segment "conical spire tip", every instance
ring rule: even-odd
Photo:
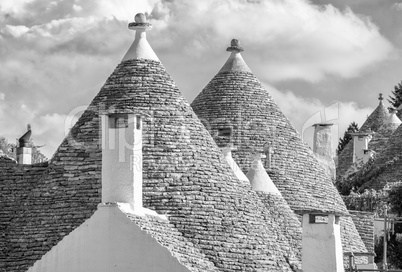
[[[152,24],[148,23],[146,20],[146,16],[142,13],[137,13],[134,18],[134,22],[129,23],[128,28],[134,30],[143,29],[147,30],[152,28]]]
[[[245,50],[240,46],[240,41],[236,39],[232,39],[231,42],[231,46],[226,49],[226,51],[233,52],[241,52]]]

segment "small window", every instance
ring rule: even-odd
[[[112,115],[109,117],[110,127],[111,128],[116,129],[123,128],[127,128],[128,126],[128,115],[124,115],[124,114],[122,115]]]
[[[141,116],[138,116],[137,114],[136,119],[136,129],[139,130],[141,129]]]
[[[232,128],[230,127],[226,127],[228,128],[219,128],[218,131],[218,136],[225,137],[230,137],[232,133]]]
[[[312,224],[328,224],[328,216],[326,215],[311,215],[310,213],[309,218],[309,223]]]

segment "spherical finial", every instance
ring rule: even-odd
[[[142,13],[137,13],[134,18],[135,22],[138,23],[146,23],[146,18],[144,14]]]
[[[137,13],[134,18],[134,22],[128,24],[129,29],[136,30],[147,30],[152,28],[152,25],[146,21],[146,16],[142,13]]]
[[[383,99],[383,94],[381,93],[379,93],[379,98],[378,98],[381,102]]]
[[[231,46],[227,48],[226,52],[227,51],[232,52],[238,52],[236,53],[241,52],[245,50],[241,47],[240,48],[240,44],[239,40],[235,39],[232,39],[231,42]]]
[[[236,46],[236,47],[240,46],[240,44],[239,40],[235,39],[232,39],[231,41],[231,45],[232,47]]]

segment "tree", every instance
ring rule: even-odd
[[[401,185],[393,187],[391,190],[390,190],[388,195],[389,199],[388,199],[391,205],[391,211],[399,216],[402,216],[402,197],[401,199],[402,193],[402,185]]]
[[[348,143],[352,140],[352,136],[349,134],[351,133],[360,131],[359,130],[358,124],[353,121],[348,127],[344,134],[343,138],[339,138],[339,141],[337,149],[337,155],[339,155]]]
[[[398,108],[402,103],[402,81],[395,86],[394,87],[394,91],[392,91],[392,95],[390,95],[388,101],[393,107]]]
[[[396,223],[394,227],[394,231],[389,233],[387,250],[387,257],[389,265],[389,268],[402,269],[402,223]],[[397,214],[397,216],[402,216],[402,201],[401,197],[402,193],[402,185],[392,187],[388,195],[388,201],[391,208],[391,212]],[[383,237],[381,237],[375,247],[375,251],[376,255],[375,262],[378,263],[382,262],[383,254]]]
[[[9,156],[7,157],[15,158],[14,152],[13,152],[15,145],[12,144],[7,141],[4,137],[0,137],[0,149],[4,155]]]

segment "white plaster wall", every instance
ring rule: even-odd
[[[328,215],[328,224],[321,223],[309,224],[309,214],[304,214],[302,226],[303,231],[302,240],[302,266],[304,272],[344,272],[343,261],[343,254],[341,240],[339,223],[335,223],[335,215]]]
[[[133,210],[142,207],[142,128],[141,119],[137,120],[137,118],[134,114],[128,115],[128,128],[111,128],[110,119],[114,118],[107,115],[102,115],[102,203],[113,202],[131,203]],[[138,121],[141,129],[137,129],[137,123]]]
[[[129,220],[116,204],[109,205],[100,205],[94,215],[62,240],[30,268],[27,272],[144,272],[186,272],[190,271],[175,259],[168,250],[160,245],[157,241],[144,231],[143,231],[134,223]]]
[[[234,160],[232,156],[232,152],[231,152],[230,148],[223,148],[222,151],[225,158],[225,159],[235,174],[237,178],[241,181],[249,183],[249,181],[245,174],[242,171],[238,165]]]
[[[360,137],[356,135],[354,137],[353,135],[354,147],[353,162],[356,162],[363,161],[364,156],[364,150],[367,149],[368,149],[368,144],[371,139],[371,136],[366,136]]]
[[[17,147],[17,162],[20,164],[25,164],[29,165],[32,164],[32,148],[23,147],[19,147],[18,149]]]
[[[252,188],[256,191],[276,194],[277,195],[281,195],[281,194],[267,173],[262,163],[261,159],[255,159],[252,163],[250,170],[247,172],[246,176],[249,180]]]
[[[151,47],[146,38],[146,29],[136,28],[132,29],[136,30],[135,39],[133,43],[123,58],[122,61],[124,61],[132,59],[148,59],[152,60],[159,61],[158,57],[157,56]]]

